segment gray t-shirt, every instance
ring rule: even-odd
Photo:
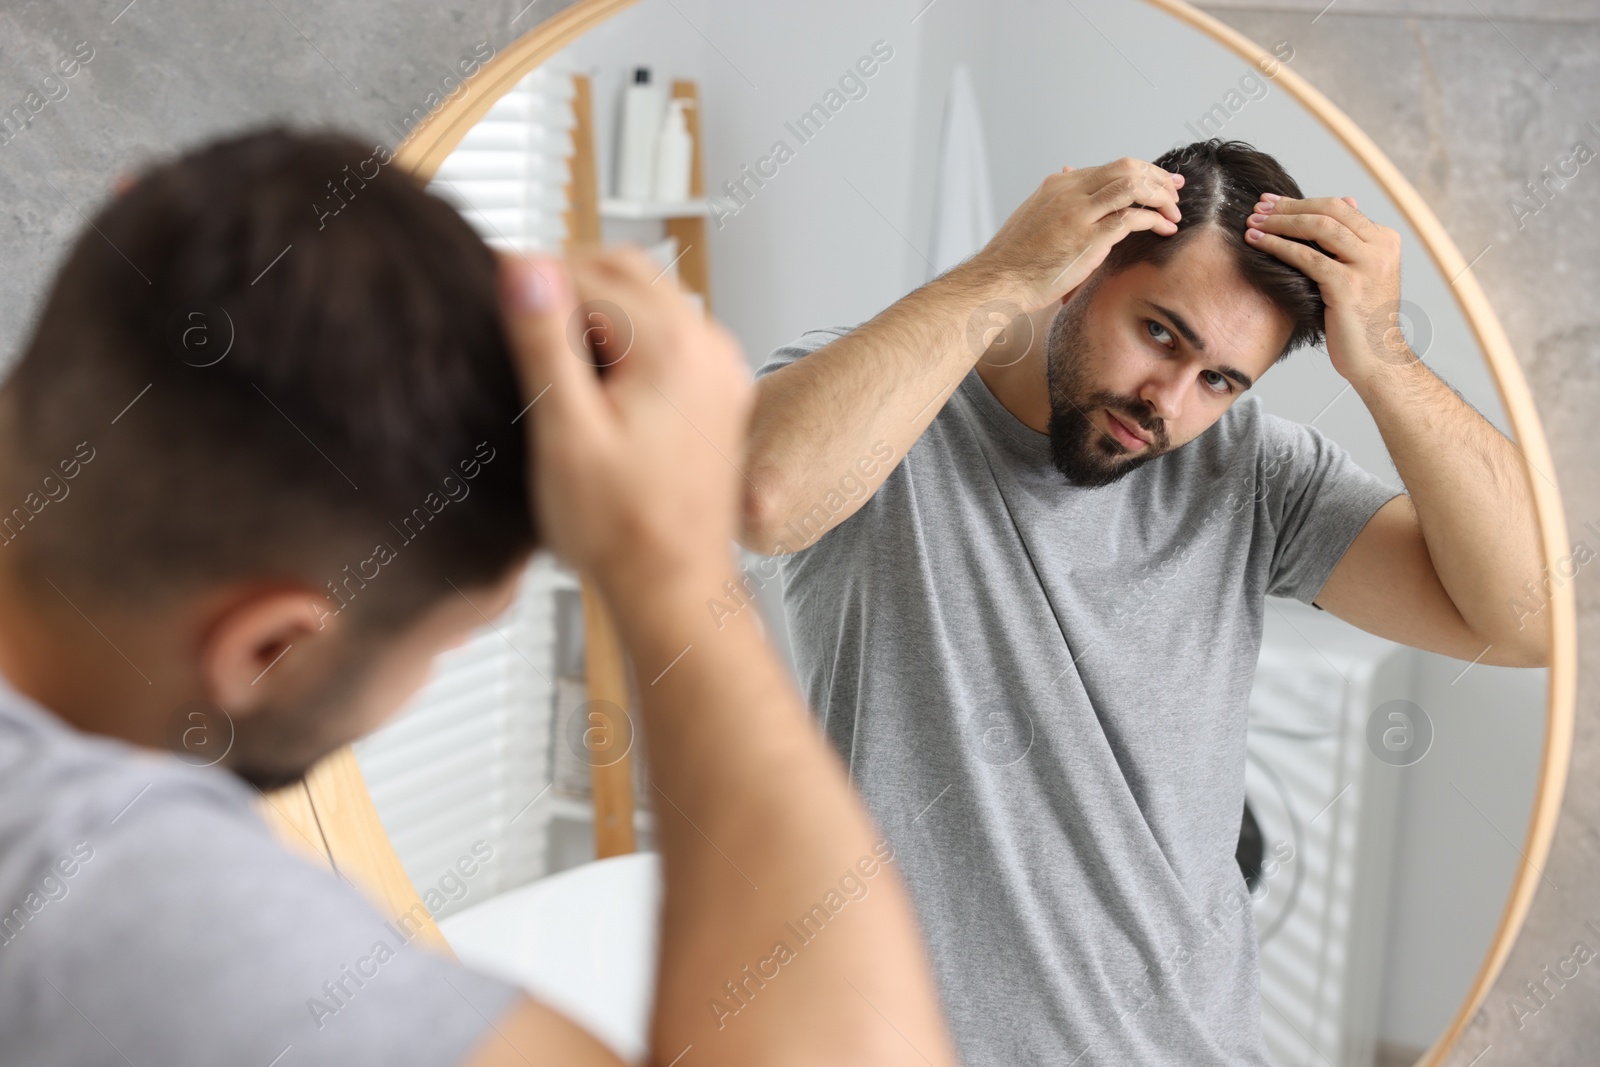
[[[1072,487],[1050,462],[1048,438],[1016,419],[971,371],[903,460],[882,444],[861,463],[900,462],[858,512],[783,562],[785,607],[799,680],[871,811],[891,841],[918,911],[956,1043],[970,1067],[1055,1064],[1265,1065],[1256,938],[1250,899],[1235,857],[1244,805],[1247,700],[1259,651],[1266,594],[1310,602],[1362,526],[1397,491],[1355,465],[1341,448],[1313,429],[1264,413],[1257,398],[1240,399],[1201,437],[1100,489]],[[774,353],[757,375],[773,371],[848,331],[814,331]],[[849,474],[812,510],[813,530],[862,488]]]
[[[255,810],[255,793],[222,769],[191,767],[175,757],[80,733],[0,680],[0,909],[0,1065],[302,1067],[307,1064],[442,1067],[461,1062],[512,1004],[519,991],[412,943],[414,927],[389,924],[345,881],[282,848]]]

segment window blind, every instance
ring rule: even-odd
[[[560,67],[548,63],[530,73],[492,106],[442,163],[429,189],[453,204],[488,244],[502,249],[559,251],[566,236],[565,219],[574,119],[572,78]]]
[[[554,592],[574,580],[546,554],[540,554],[526,570],[511,610],[473,633],[464,645],[438,656],[428,682],[389,724],[355,744],[354,749],[381,820],[413,885],[437,919],[539,877],[546,871],[551,728],[555,659]]]

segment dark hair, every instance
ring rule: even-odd
[[[1157,166],[1184,174],[1185,183],[1178,193],[1182,219],[1174,236],[1161,236],[1148,231],[1133,232],[1113,246],[1101,268],[1107,278],[1140,263],[1164,264],[1196,233],[1213,228],[1225,235],[1243,278],[1291,319],[1292,329],[1279,361],[1301,346],[1318,344],[1323,337],[1324,305],[1317,282],[1274,255],[1247,243],[1244,236],[1248,218],[1264,191],[1299,199],[1303,196],[1299,186],[1273,157],[1243,142],[1212,139],[1172,149],[1152,162]]]
[[[520,395],[499,315],[494,254],[455,211],[375,149],[341,135],[272,128],[208,144],[150,170],[101,212],[79,238],[54,282],[30,342],[2,392],[6,446],[0,541],[57,584],[128,602],[150,602],[240,578],[309,582],[375,632],[400,627],[457,586],[492,584],[534,546]]]

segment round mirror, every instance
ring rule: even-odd
[[[1047,175],[1213,139],[1242,142],[1273,157],[1311,197],[1352,197],[1365,217],[1400,234],[1403,288],[1392,329],[1490,426],[1523,449],[1536,483],[1549,462],[1519,375],[1461,253],[1377,149],[1297,77],[1295,40],[1249,42],[1178,3],[1061,4],[1047,0],[771,7],[580,0],[466,77],[414,131],[396,159],[425,175],[499,248],[559,250],[574,239],[638,242],[742,340],[754,368],[817,328],[851,329],[976,253]],[[1299,598],[1258,595],[1259,641],[1229,638],[1207,610],[1189,617],[1185,655],[1248,656],[1255,669],[1247,693],[1170,693],[1150,713],[1212,715],[1225,738],[1217,762],[1156,783],[1138,780],[1147,766],[1110,714],[1068,728],[1041,704],[998,726],[979,714],[978,733],[1004,728],[1001,757],[962,760],[961,787],[941,793],[931,772],[884,784],[893,766],[952,764],[943,750],[842,753],[906,867],[961,1047],[991,1049],[996,1025],[1059,1034],[1056,1062],[1105,1062],[1148,998],[1181,981],[1220,908],[1246,913],[1255,938],[1205,1018],[1244,1020],[1272,1064],[1403,1065],[1442,1056],[1499,967],[1537,882],[1563,778],[1570,711],[1551,699],[1549,669],[1425,651],[1361,629]],[[631,752],[636,786],[642,737],[621,746],[586,683],[583,603],[576,578],[541,559],[515,611],[440,665],[433,683],[397,722],[356,747],[375,802],[410,876],[440,919],[595,856],[592,799],[598,750]],[[1321,347],[1304,347],[1248,387],[1261,411],[1313,431],[1397,494],[1406,488],[1377,418]],[[1198,843],[1168,840],[1154,799],[1188,796],[1197,804],[1239,800],[1237,838],[1209,860],[1232,865],[1230,896],[1156,904],[1157,883],[1212,897],[1215,885],[1183,868]],[[792,628],[783,600],[792,565],[750,554],[746,586],[710,610],[759,610],[806,682],[826,641],[812,621]],[[1042,823],[1110,817],[1109,812],[1142,816],[1119,827],[1129,848],[1156,861],[1146,880],[1124,862],[1034,850]],[[1119,771],[1131,807],[1009,807],[1003,798],[1025,778],[1034,797],[1073,796],[1066,742],[1105,750],[1094,771]],[[1136,662],[1159,678],[1170,654],[1135,626],[1073,656]],[[1017,648],[1063,640],[1060,620],[1045,613],[973,617]],[[969,899],[939,877],[965,848],[1006,871]],[[1045,932],[1068,890],[1107,936],[1081,943]],[[1191,931],[1167,945],[1140,940],[1142,909],[1163,906],[1187,916]],[[1504,609],[1521,626],[1549,628],[1550,602],[1533,582]],[[457,855],[487,853],[478,884],[437,885]],[[960,650],[926,646],[895,668],[909,676]],[[1095,994],[1058,1020],[1039,1020],[1068,988]],[[646,790],[635,787],[637,845],[650,845]],[[966,730],[976,705],[924,708]],[[826,716],[852,712],[813,684],[807,693]],[[1075,985],[1092,971],[1119,977],[1098,989]],[[1179,570],[1179,583],[1216,582],[1211,571]],[[1006,1003],[1029,1018],[996,1022]],[[1125,572],[1130,597],[1149,575]],[[1020,539],[984,551],[1024,553]],[[1165,1058],[1183,1058],[1178,1028]]]

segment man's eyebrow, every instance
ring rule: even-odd
[[[1170,320],[1173,327],[1196,351],[1203,352],[1207,350],[1204,341],[1182,315],[1168,308],[1150,301],[1139,298],[1141,303],[1145,304]],[[1215,368],[1219,373],[1234,380],[1247,390],[1254,384],[1252,378],[1236,368],[1226,365],[1220,365]]]

